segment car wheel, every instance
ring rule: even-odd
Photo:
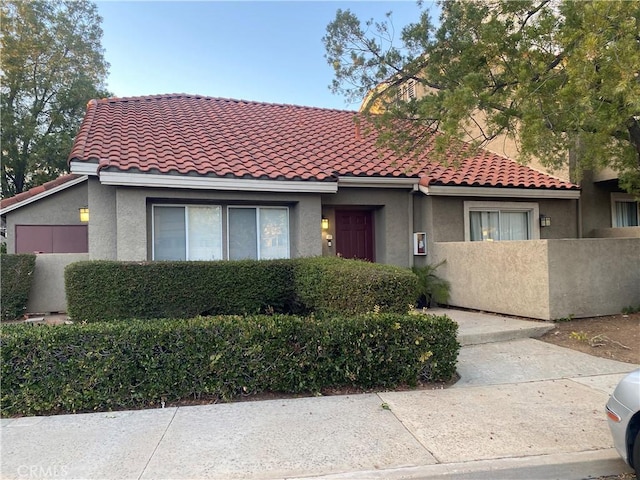
[[[633,447],[633,456],[632,454],[633,467],[637,477],[640,479],[640,430],[636,435]]]

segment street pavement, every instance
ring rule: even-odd
[[[441,389],[272,400],[144,410],[7,419],[0,420],[0,478],[5,479],[55,478],[60,479],[372,479],[580,479],[631,472],[614,451],[603,408],[620,377],[639,366],[600,358],[534,340],[552,326],[548,324],[466,311],[435,309],[429,313],[447,314],[460,324],[459,339],[462,345],[457,369],[461,379],[450,388]]]

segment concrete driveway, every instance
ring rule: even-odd
[[[288,478],[363,479],[469,479],[554,478],[577,479],[631,471],[615,453],[603,412],[608,396],[621,377],[638,366],[590,356],[528,338],[542,333],[549,325],[467,312],[445,311],[460,324],[461,351],[458,368],[460,382],[448,389],[262,401],[148,410],[7,419],[1,420],[1,475],[3,479],[46,478],[119,479],[265,479]]]

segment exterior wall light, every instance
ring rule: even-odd
[[[550,227],[551,225],[551,218],[548,216],[542,214],[541,216],[540,214],[540,227]]]
[[[85,223],[89,221],[89,208],[87,207],[81,207],[83,208],[79,208],[79,211],[80,221]]]
[[[321,221],[321,224],[322,230],[328,230],[329,228],[329,222],[328,218],[324,217],[323,217]]]

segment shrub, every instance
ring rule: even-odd
[[[359,314],[370,312],[375,306],[382,312],[404,313],[416,301],[417,279],[410,270],[394,266],[370,263],[363,261],[324,257],[317,257],[298,260],[294,273],[296,299],[303,307],[320,315],[347,314]]]
[[[422,267],[413,267],[412,270],[418,278],[418,299],[417,303],[419,307],[428,307],[437,304],[449,304],[451,283],[435,274],[436,270],[447,261],[444,260],[436,265],[429,265]]]
[[[36,256],[33,254],[1,254],[0,259],[1,279],[0,277],[1,320],[13,320],[19,318],[25,313],[30,289],[35,268],[35,262]]]
[[[204,314],[214,315],[227,314],[252,314],[268,311],[282,312],[288,310],[293,299],[291,263],[283,260],[261,261],[246,261],[197,262],[129,262],[101,261],[78,262],[65,267],[65,283],[68,315],[75,320],[94,321],[133,318],[157,318],[166,317],[181,318]]]
[[[282,315],[237,317],[233,316],[202,317],[186,320],[138,320],[103,322],[84,325],[38,326],[17,325],[5,327],[0,333],[3,416],[42,414],[143,407],[184,399],[205,397],[220,400],[263,392],[318,392],[327,387],[391,388],[401,384],[415,385],[420,379],[431,381],[448,380],[454,373],[459,346],[456,340],[457,325],[447,317],[387,314],[370,314],[352,317],[327,317],[323,319]]]
[[[381,311],[403,313],[415,300],[416,277],[407,269],[352,260],[321,258],[308,258],[295,260],[192,262],[128,262],[98,261],[80,262],[69,265],[65,271],[65,282],[68,314],[75,320],[93,321],[132,318],[181,318],[204,314],[217,315],[224,314],[289,313],[316,312],[321,315],[340,313],[351,314],[368,312],[377,305]]]

